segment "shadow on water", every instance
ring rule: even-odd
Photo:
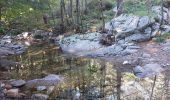
[[[31,46],[25,54],[11,57],[9,58],[22,63],[22,65],[10,71],[10,78],[17,79],[23,79],[28,80],[32,79],[41,78],[49,74],[55,74],[63,76],[65,81],[61,84],[57,86],[55,90],[50,96],[54,99],[76,99],[77,95],[80,99],[87,100],[99,100],[97,99],[106,100],[135,100],[146,99],[146,100],[154,98],[168,98],[164,95],[169,91],[162,90],[164,88],[168,88],[169,82],[169,78],[163,77],[168,75],[166,74],[168,73],[160,75],[156,81],[154,78],[142,79],[137,79],[133,74],[131,68],[127,68],[120,64],[99,59],[94,59],[78,57],[74,57],[66,54],[63,54],[57,46],[46,44],[48,45],[43,44],[39,45]],[[153,88],[154,79],[156,82]],[[163,87],[161,89],[161,86],[165,86]],[[152,97],[150,96],[152,93]]]

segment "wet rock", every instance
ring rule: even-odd
[[[22,80],[14,80],[16,81],[12,81],[11,84],[12,86],[16,87],[20,87],[25,85],[26,83],[26,81]]]
[[[12,89],[12,85],[8,84],[5,84],[4,88],[8,90],[11,89]]]
[[[40,79],[36,79],[28,81],[27,81],[26,85],[29,89],[30,88],[41,86],[55,86],[59,84],[63,79],[62,77],[58,75],[51,74],[49,75],[44,78]]]
[[[45,86],[38,86],[37,89],[39,91],[43,91],[47,89],[47,87]]]
[[[54,91],[55,87],[56,86],[49,86],[47,89],[47,94],[50,94]]]
[[[19,63],[8,60],[2,59],[0,59],[0,70],[8,70],[12,68],[10,67],[14,67],[18,65],[19,65]]]
[[[11,98],[15,98],[18,97],[19,93],[19,89],[9,89],[11,90],[7,90],[6,93],[7,97]]]
[[[152,63],[154,64],[146,64],[146,65],[142,67],[140,66],[136,66],[134,69],[134,74],[138,77],[142,78],[149,77],[153,77],[153,76],[158,74],[162,72],[163,71],[165,70],[161,67],[162,66],[156,63]]]
[[[31,100],[46,100],[50,97],[48,95],[42,94],[34,94],[31,96]]]

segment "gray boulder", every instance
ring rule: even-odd
[[[62,77],[58,75],[51,74],[49,75],[44,78],[31,80],[26,82],[26,86],[29,88],[31,88],[41,86],[55,86],[59,84],[63,79]]]

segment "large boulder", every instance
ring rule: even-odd
[[[159,21],[161,21],[162,19],[162,10],[161,6],[154,6],[153,5],[152,10],[155,14],[156,15],[155,18],[156,19]],[[163,6],[163,21],[168,22],[168,8],[164,7]]]
[[[99,33],[88,33],[90,34],[78,35],[78,34],[63,38],[61,42],[59,43],[63,51],[66,52],[72,53],[85,52],[101,48],[102,46],[103,45],[99,44],[99,41],[101,37],[101,34]]]
[[[123,14],[111,20],[111,22],[106,23],[105,28],[110,31],[112,31],[115,36],[115,39],[118,40],[124,39],[126,37],[130,36],[134,34],[136,34],[137,29],[138,31],[142,31],[146,28],[152,23],[151,19],[147,16],[143,16],[141,17],[133,15]]]

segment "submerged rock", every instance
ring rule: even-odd
[[[26,81],[22,80],[14,80],[16,81],[12,81],[11,84],[12,86],[16,87],[20,87],[26,84]]]
[[[6,93],[7,97],[14,98],[18,97],[19,95],[19,89],[9,89],[11,90],[7,90]]]
[[[12,61],[3,59],[0,59],[0,70],[8,70],[12,68],[10,67],[15,67],[20,64],[17,62]]]
[[[46,100],[50,97],[48,95],[42,94],[34,94],[31,96],[31,100]]]
[[[153,77],[153,76],[158,74],[162,72],[163,71],[165,70],[161,67],[162,66],[156,63],[152,63],[154,64],[146,64],[146,65],[142,67],[140,66],[136,66],[134,69],[134,73],[137,77],[142,78],[149,77]]]
[[[30,88],[41,86],[54,86],[59,84],[63,79],[62,77],[58,75],[51,74],[49,75],[44,78],[31,80],[26,83],[26,85],[29,89]]]

